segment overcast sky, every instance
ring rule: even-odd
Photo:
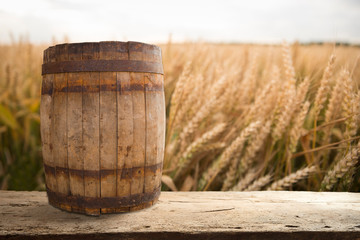
[[[305,42],[312,41],[344,41],[354,43],[360,43],[360,0],[217,0],[209,0],[205,1],[187,0],[175,1],[167,0],[128,0],[124,1],[108,0],[95,1],[87,0],[2,0],[0,7],[0,42],[10,42],[10,32],[16,39],[20,35],[27,35],[33,43],[49,43],[53,37],[60,41],[67,35],[72,42],[87,41],[116,40],[129,40],[155,43],[166,42],[171,34],[173,41],[195,41],[200,40],[218,42],[279,42],[283,40],[292,41],[297,40]]]

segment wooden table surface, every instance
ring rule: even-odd
[[[45,192],[28,192],[0,191],[0,239],[125,239],[271,239],[360,239],[360,193],[294,192],[274,192],[270,191],[258,192],[163,192],[160,197],[159,203],[150,208],[135,212],[120,214],[111,214],[94,217],[65,212],[48,205]]]

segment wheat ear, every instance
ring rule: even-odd
[[[262,189],[265,186],[270,183],[272,176],[272,175],[268,174],[270,175],[266,175],[256,180],[243,191],[258,191]]]
[[[356,116],[354,116],[354,107],[356,107],[355,98],[352,85],[352,80],[348,71],[346,71],[346,77],[343,82],[344,96],[342,104],[343,116],[343,117],[348,118],[345,120],[346,128],[346,138],[350,138],[356,134],[357,127],[356,120]]]
[[[295,89],[291,88],[284,93],[283,106],[282,110],[279,114],[278,116],[274,116],[276,117],[274,121],[275,126],[273,127],[272,136],[275,141],[279,140],[284,132],[288,126],[292,117],[292,115],[295,109],[294,110],[293,104],[296,97],[295,93]]]
[[[241,172],[245,172],[247,169],[249,165],[252,158],[254,157],[261,146],[263,141],[264,141],[270,130],[270,126],[271,122],[269,120],[261,129],[257,128],[255,131],[259,132],[258,133],[254,132],[255,137],[250,144],[248,148],[250,149],[245,152],[245,156],[239,160],[239,157],[237,156],[232,159],[231,162],[229,169],[226,174],[226,178],[225,179],[221,190],[226,191],[230,189],[235,183],[236,179],[239,174],[239,167],[241,163]]]
[[[314,173],[317,169],[316,166],[308,166],[293,173],[281,179],[274,182],[267,190],[284,190],[303,179],[307,178],[310,174]]]
[[[216,142],[214,143],[205,145],[201,150],[201,152],[207,152],[216,151],[222,149],[226,147],[226,143],[224,142]]]
[[[299,139],[302,134],[304,121],[308,111],[310,104],[307,100],[303,105],[301,110],[300,112],[297,116],[294,121],[294,123],[290,131],[289,142],[289,149],[292,154],[294,151],[295,153],[298,142]]]
[[[290,51],[288,44],[284,42],[282,50],[283,50],[283,57],[282,57],[286,80],[284,87],[278,102],[279,106],[276,112],[274,112],[273,119],[274,125],[272,133],[272,137],[273,137],[275,141],[279,140],[284,132],[288,126],[292,117],[293,113],[296,109],[294,108],[294,104],[296,104],[296,92],[295,87],[296,81],[295,76],[295,72],[292,61]]]
[[[203,76],[199,75],[195,77],[189,77],[190,81],[187,87],[186,86],[187,91],[185,91],[183,100],[182,100],[181,104],[178,108],[177,115],[176,113],[176,118],[173,119],[173,126],[178,126],[182,125],[182,123],[186,122],[187,119],[193,117],[193,116],[197,109],[195,107],[196,103],[202,101],[199,101],[199,95],[201,91],[202,86],[201,85],[202,81],[201,79],[202,77]],[[190,84],[191,80],[193,82]]]
[[[295,70],[293,64],[290,47],[287,42],[283,42],[282,47],[282,57],[284,69],[285,73],[286,83],[288,86],[295,86],[296,81],[295,76]]]
[[[221,191],[226,191],[230,189],[235,183],[236,180],[238,176],[238,171],[239,161],[235,161],[237,160],[233,161],[232,161],[229,167],[229,169],[226,173],[226,177],[224,181],[222,186]]]
[[[321,187],[322,190],[331,190],[333,187],[338,181],[340,179],[351,169],[359,162],[360,152],[360,141],[359,141],[356,147],[355,147],[344,157],[339,161],[338,161],[332,169],[328,171],[322,182]]]
[[[253,159],[261,148],[262,148],[267,137],[270,132],[271,122],[272,121],[267,121],[258,131],[254,137],[246,148],[244,156],[241,159],[241,172],[245,172],[249,167]]]
[[[273,107],[272,103],[270,99],[272,98],[271,94],[273,94],[278,80],[276,79],[272,79],[261,91],[259,95],[255,98],[255,100],[254,104],[252,104],[248,114],[247,115],[247,121],[245,122],[249,122],[255,118],[259,119],[265,115],[269,107]]]
[[[335,60],[336,59],[335,55],[331,55],[326,68],[325,68],[323,76],[320,82],[320,86],[317,91],[314,104],[315,113],[315,117],[316,119],[320,112],[324,107],[324,103],[326,102],[330,88],[329,83],[332,76]]]
[[[171,125],[175,117],[179,107],[181,103],[182,95],[188,81],[190,73],[191,62],[187,62],[176,84],[175,89],[172,95],[171,100],[170,106],[169,121],[169,127],[171,127]]]
[[[230,146],[226,148],[219,159],[213,163],[209,169],[203,175],[204,179],[203,181],[206,185],[204,189],[205,190],[209,187],[218,174],[222,173],[230,164],[233,161],[238,161],[238,159],[241,154],[242,149],[245,142],[252,133],[254,133],[260,124],[260,121],[252,123],[242,131],[238,137],[232,142]]]
[[[191,161],[196,153],[200,152],[203,147],[205,146],[219,135],[224,131],[226,127],[226,123],[221,123],[219,124],[218,124],[213,128],[205,133],[199,138],[196,140],[190,145],[188,147],[180,159],[178,168],[174,176],[174,181],[178,180],[179,178],[183,176],[186,172],[194,163],[194,161]]]
[[[243,104],[245,104],[251,102],[253,96],[256,89],[256,79],[257,59],[257,54],[254,54],[248,67],[244,75],[243,81],[241,83],[241,87],[242,93],[239,99],[237,100]]]
[[[294,112],[296,112],[300,111],[301,108],[303,103],[306,98],[307,93],[310,85],[310,78],[308,77],[306,77],[299,85],[296,90],[296,95],[294,107]]]
[[[336,79],[335,85],[331,93],[331,96],[325,114],[325,122],[327,123],[336,118],[338,111],[339,107],[338,107],[342,102],[342,98],[344,93],[343,88],[343,82],[347,80],[346,79],[348,76],[348,72],[344,70],[340,73],[340,77]]]
[[[355,114],[357,125],[358,127],[360,124],[360,90],[358,90],[358,92],[355,97],[354,100],[355,98]]]
[[[202,120],[210,114],[221,101],[222,99],[223,98],[219,97],[220,93],[221,93],[225,86],[226,82],[225,78],[221,78],[214,86],[215,90],[214,94],[209,100],[196,114],[188,123],[180,134],[181,148],[184,149],[189,139],[194,133],[195,131],[199,126]]]
[[[248,171],[244,177],[240,179],[240,181],[230,190],[235,191],[242,191],[248,187],[255,178],[256,176],[256,171],[253,169],[252,169]]]

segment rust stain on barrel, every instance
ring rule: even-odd
[[[113,175],[117,174],[121,175],[121,178],[126,179],[134,178],[142,176],[144,176],[145,172],[154,174],[160,172],[162,168],[162,164],[161,163],[153,165],[142,167],[125,168],[119,169],[111,169],[91,170],[73,169],[61,167],[55,167],[49,166],[46,164],[44,164],[44,169],[45,173],[50,175],[54,175],[57,173],[67,174],[68,173],[82,177],[82,176],[87,177],[98,178],[100,174],[103,176]]]
[[[118,92],[119,90],[116,85],[108,85],[104,84],[100,86],[96,85],[78,86],[76,86],[76,85],[54,90],[52,85],[50,86],[43,86],[41,94],[44,95],[52,95],[54,91],[55,92],[74,93],[81,93],[85,92],[90,93],[97,93],[99,90],[104,91],[111,91]],[[163,84],[150,84],[152,85],[144,84],[145,85],[139,84],[131,84],[126,88],[122,89],[123,92],[142,91],[146,90],[147,91],[162,91],[165,89],[164,88]]]
[[[79,196],[67,195],[51,191],[52,190],[48,189],[47,190],[48,197],[50,202],[54,202],[58,205],[63,204],[70,206],[83,207],[85,206],[89,208],[106,208],[127,207],[131,207],[139,205],[139,204],[151,201],[157,198],[160,194],[160,186],[153,191],[154,192],[148,193],[134,194],[134,195],[123,197],[112,197],[96,198]]]

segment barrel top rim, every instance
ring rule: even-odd
[[[133,41],[99,41],[97,42],[81,42],[63,43],[57,44],[50,46],[49,47],[45,49],[45,51],[51,48],[54,48],[62,46],[80,45],[93,44],[109,43],[116,44],[120,43],[125,44],[138,44],[146,46],[150,46],[156,48],[160,51],[161,51],[161,49],[158,45],[141,42]]]

